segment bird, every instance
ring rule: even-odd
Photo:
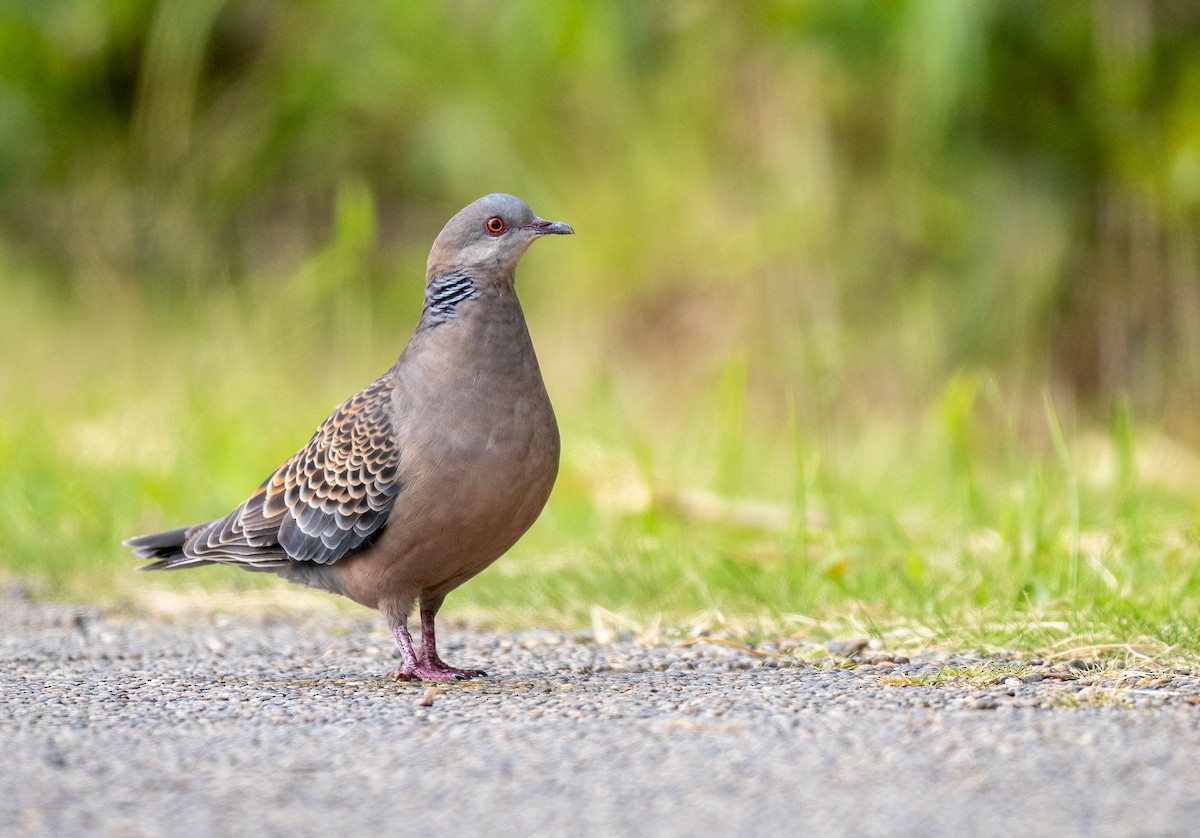
[[[492,193],[456,212],[436,237],[428,257],[423,310],[409,340],[393,367],[333,410],[305,445],[273,471],[245,501],[222,518],[158,533],[135,536],[123,542],[138,557],[151,560],[142,570],[175,570],[217,564],[274,573],[290,581],[329,591],[383,613],[402,658],[393,679],[448,681],[486,675],[484,671],[445,664],[436,650],[435,618],[448,593],[489,566],[517,542],[544,509],[558,472],[561,437],[514,284],[517,264],[532,242],[544,236],[574,234],[570,225],[537,217],[524,201],[510,194]],[[408,621],[419,604],[421,645],[415,648]]]

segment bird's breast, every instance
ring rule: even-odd
[[[443,594],[482,570],[510,548],[533,523],[547,501],[558,471],[560,434],[516,297],[499,298],[485,294],[463,303],[458,318],[418,330],[393,371],[393,420],[400,456],[398,475],[401,488],[383,533],[370,549],[335,566],[340,583],[350,597],[372,607],[383,601],[410,602],[413,595]]]
[[[494,309],[485,308],[486,297],[475,302],[459,321],[430,330],[427,345],[420,346],[400,368],[396,402],[402,414],[397,422],[401,455],[400,472],[404,485],[396,509],[432,522],[441,539],[456,540],[462,552],[480,552],[490,562],[532,524],[545,504],[557,474],[560,444],[556,420],[519,307]],[[421,405],[419,410],[405,411],[405,405]]]

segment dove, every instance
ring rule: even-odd
[[[150,560],[144,570],[174,570],[217,564],[274,573],[290,581],[337,593],[384,614],[400,651],[401,663],[392,676],[398,680],[453,680],[485,675],[483,671],[453,667],[441,660],[436,647],[435,618],[448,593],[488,567],[518,541],[543,510],[558,473],[560,435],[514,283],[517,264],[532,242],[543,236],[575,233],[568,224],[539,219],[519,197],[496,193],[476,200],[451,218],[434,241],[428,260],[422,313],[399,359],[387,372],[334,409],[303,447],[272,472],[249,498],[220,519],[125,540],[136,556]],[[419,605],[421,644],[416,648],[409,630],[409,617]]]

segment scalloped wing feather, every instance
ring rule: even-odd
[[[266,568],[297,560],[331,564],[359,547],[382,528],[402,487],[398,477],[400,454],[391,417],[392,386],[386,375],[338,407],[319,427],[307,445],[272,473],[248,500],[225,517],[191,533],[184,551],[190,558],[250,565]]]

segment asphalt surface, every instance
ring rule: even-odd
[[[1200,674],[1152,667],[1118,672],[1076,662],[987,661],[970,657],[906,658],[850,642],[835,656],[776,644],[747,649],[708,641],[643,646],[629,639],[598,643],[590,634],[443,632],[442,655],[456,665],[486,668],[491,676],[438,689],[386,679],[398,660],[379,615],[212,616],[166,621],[0,596],[0,834],[61,835],[650,835],[1200,835]]]

